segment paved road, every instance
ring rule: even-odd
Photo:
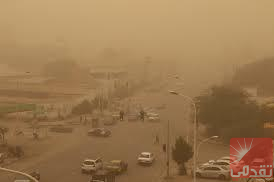
[[[123,159],[129,163],[128,173],[116,177],[118,182],[141,182],[152,182],[160,181],[160,178],[164,175],[165,169],[164,155],[161,149],[161,145],[154,145],[153,140],[156,133],[161,134],[160,141],[162,144],[166,137],[166,122],[168,119],[171,121],[172,143],[175,141],[175,137],[181,135],[186,136],[188,130],[191,134],[191,123],[190,119],[191,109],[188,103],[182,99],[166,95],[147,95],[145,96],[141,96],[139,100],[141,102],[146,106],[156,106],[162,104],[166,104],[166,109],[159,111],[162,118],[162,123],[143,123],[139,122],[135,123],[122,122],[115,126],[111,127],[112,132],[112,136],[108,138],[100,138],[88,137],[86,134],[87,128],[80,127],[74,134],[74,138],[68,137],[67,141],[63,142],[73,142],[70,140],[75,140],[77,144],[72,148],[68,148],[64,151],[57,153],[49,158],[42,160],[37,163],[28,166],[24,171],[31,171],[35,169],[39,170],[41,174],[42,182],[75,182],[88,181],[89,177],[90,176],[81,174],[80,167],[82,161],[86,158],[95,158],[101,156],[105,162],[114,159]],[[227,147],[205,144],[201,146],[199,161],[203,162],[212,159],[217,159],[217,158],[228,154]],[[150,151],[156,153],[157,159],[154,165],[150,167],[143,167],[136,164],[136,156],[143,151]],[[0,179],[0,181],[11,181],[11,177],[7,180]],[[191,181],[190,177],[187,181]],[[205,181],[202,179],[198,181]]]
[[[82,161],[86,158],[90,158],[103,157],[104,162],[114,159],[123,159],[129,163],[129,169],[127,173],[120,176],[118,178],[121,182],[130,180],[131,181],[156,181],[163,172],[163,159],[164,155],[161,151],[161,146],[153,144],[153,138],[154,136],[153,131],[161,126],[160,124],[140,123],[142,122],[134,123],[123,122],[125,123],[120,123],[111,129],[113,133],[111,137],[107,138],[103,138],[89,137],[87,136],[84,128],[78,130],[77,140],[80,142],[76,146],[53,156],[46,160],[43,160],[36,164],[23,170],[30,171],[37,168],[41,174],[42,182],[52,182],[59,181],[64,182],[87,181],[90,176],[81,174],[80,167]],[[157,159],[154,165],[150,167],[144,167],[137,165],[136,160],[137,155],[143,151],[150,151],[156,153]]]

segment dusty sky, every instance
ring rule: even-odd
[[[259,58],[274,56],[274,0],[268,0],[1,0],[0,5],[0,30],[4,30],[1,37],[7,40],[11,37],[21,44],[54,44],[61,40],[68,46],[71,54],[87,58],[92,57],[104,48],[126,49],[138,56],[151,55],[154,59],[173,60],[179,60],[180,63],[188,65],[199,72],[210,67],[214,69],[219,68],[226,69],[236,64],[246,63]]]

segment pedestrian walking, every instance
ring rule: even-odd
[[[159,144],[160,142],[159,143],[159,138],[158,133],[155,137],[154,145],[155,144]]]
[[[140,112],[140,118],[144,123],[144,117],[145,113],[142,109]]]
[[[120,121],[123,121],[124,119],[124,111],[122,109],[120,112]]]

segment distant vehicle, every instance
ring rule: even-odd
[[[128,165],[127,163],[121,160],[113,160],[111,161],[107,164],[105,168],[106,170],[114,173],[115,174],[121,174],[123,172],[127,171]]]
[[[111,172],[103,170],[98,170],[98,171],[94,173],[89,181],[90,182],[115,182],[115,175]]]
[[[84,160],[84,162],[82,164],[81,169],[82,173],[92,173],[98,170],[103,168],[103,163],[101,159],[102,158],[99,158],[94,160],[92,159],[88,159]]]
[[[223,180],[229,179],[230,177],[229,170],[230,169],[224,166],[212,165],[210,166],[205,166],[197,168],[195,176],[196,175],[197,177],[212,178],[217,178]]]
[[[147,164],[151,165],[155,160],[155,157],[153,153],[147,152],[142,152],[138,157],[138,163],[141,164]]]
[[[232,163],[231,164],[229,160],[224,160],[224,157],[223,160],[220,160],[220,159],[216,161],[212,160],[208,161],[208,162],[201,165],[201,167],[216,166],[224,166],[229,168],[230,166],[233,170],[233,173],[237,174],[241,169],[241,168],[243,165],[243,164],[241,161],[240,163],[235,161]]]
[[[160,122],[160,119],[158,114],[154,113],[149,113],[147,114],[148,118],[148,121],[153,122]]]
[[[111,135],[111,131],[104,128],[95,128],[88,131],[88,136],[94,136],[107,137]]]
[[[138,119],[139,119],[137,114],[131,113],[130,112],[127,116],[128,121],[138,121]]]

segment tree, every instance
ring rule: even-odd
[[[203,124],[207,127],[207,131],[210,136],[215,135],[219,136],[223,136],[227,142],[233,137],[256,137],[261,136],[262,129],[261,114],[260,107],[255,102],[250,100],[248,94],[241,90],[237,88],[233,88],[229,86],[221,86],[217,87],[212,87],[209,93],[205,95],[197,97],[198,119],[199,123]]]
[[[172,157],[174,161],[178,164],[180,170],[180,174],[186,175],[186,170],[185,163],[189,161],[188,160],[192,158],[193,154],[192,148],[181,136],[176,139],[175,147],[172,148]]]
[[[80,115],[85,114],[91,114],[93,111],[94,107],[92,103],[87,100],[85,100],[83,101],[79,104],[72,108],[72,114]]]
[[[95,109],[100,109],[98,110],[102,111],[107,108],[108,104],[108,98],[101,94],[97,94],[93,100],[92,99],[92,103]]]
[[[233,76],[233,83],[240,86],[247,87],[255,87],[259,89],[259,94],[266,95],[268,94],[273,95],[274,93],[274,88],[273,84],[270,84],[273,82],[272,79],[274,76],[274,71],[273,73],[274,65],[274,57],[256,61],[249,64],[244,65],[237,70]]]

